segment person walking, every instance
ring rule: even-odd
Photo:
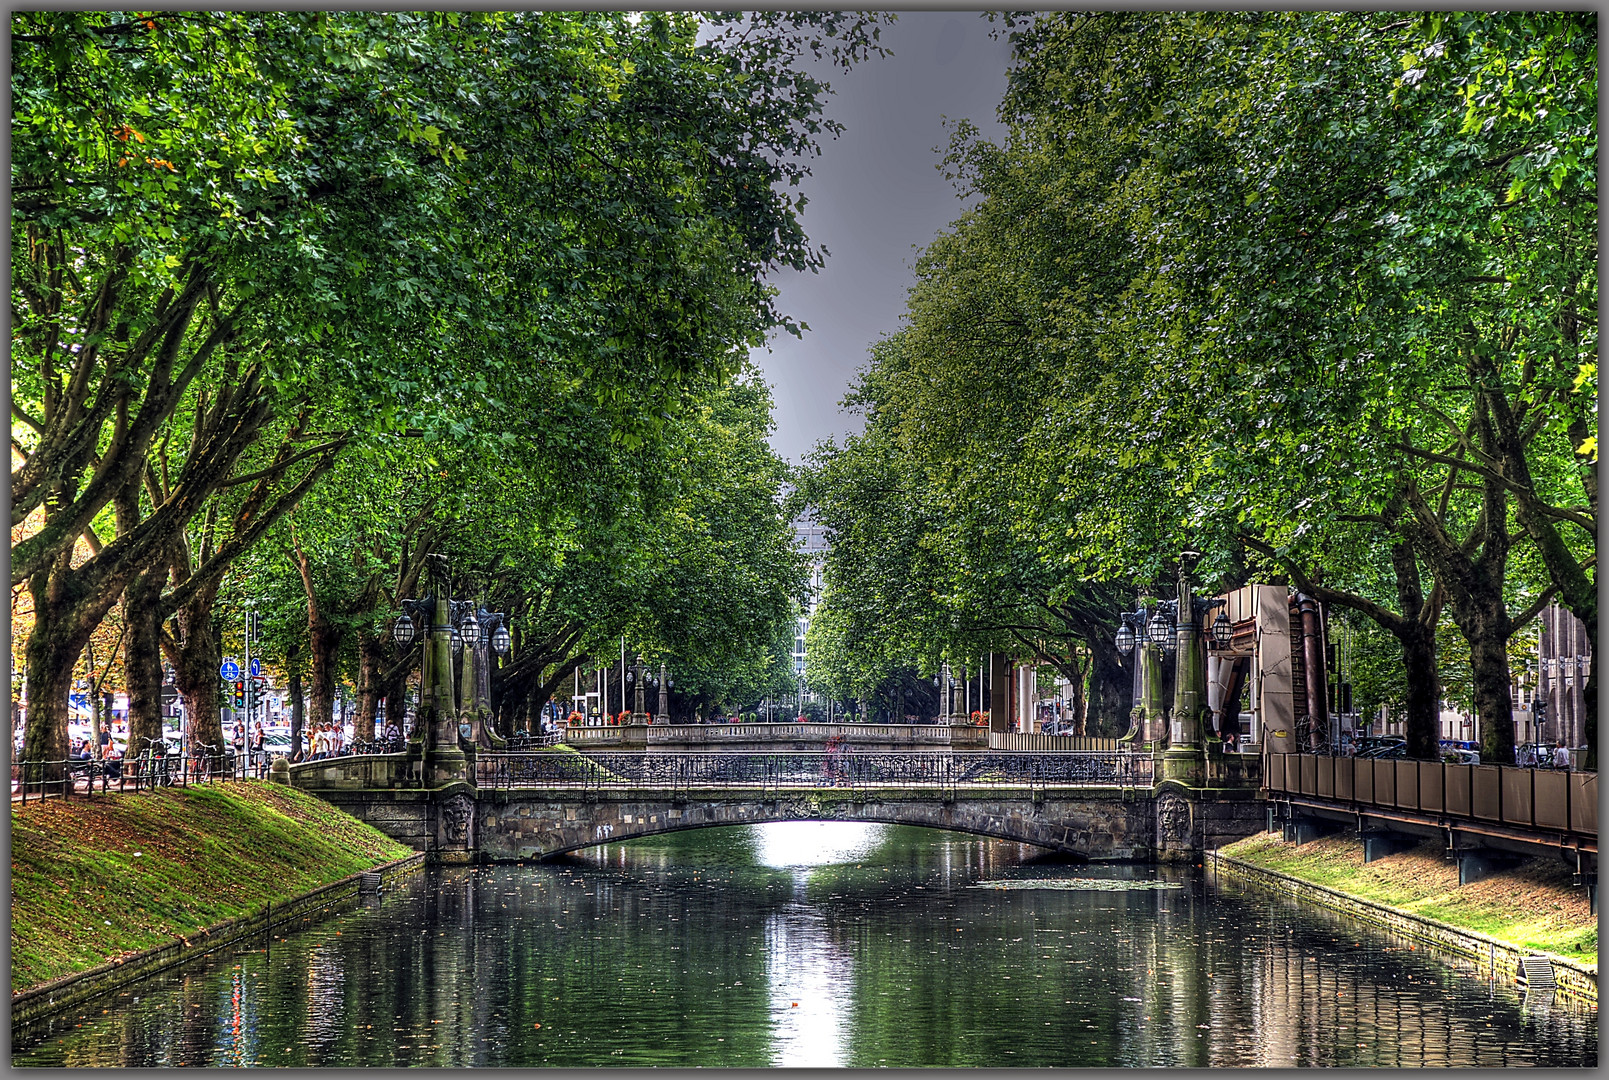
[[[255,769],[255,775],[260,779],[265,775],[266,767],[265,733],[262,723],[258,722],[255,727],[250,747],[251,759]]]
[[[1569,748],[1565,745],[1561,743],[1555,748],[1552,762],[1555,769],[1567,771],[1570,769],[1571,761]]]

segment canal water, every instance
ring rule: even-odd
[[[14,1036],[13,1065],[534,1066],[1597,1066],[1597,1011],[1524,994],[1369,928],[1255,893],[1210,887],[1197,869],[1036,861],[1034,848],[917,828],[803,822],[703,830],[607,846],[555,863],[425,871],[337,916],[248,952],[204,959]]]

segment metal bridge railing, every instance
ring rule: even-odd
[[[1395,759],[1335,757],[1309,754],[1269,754],[1267,761],[1266,787],[1271,796],[1297,796],[1329,801],[1366,812],[1377,810],[1417,814],[1451,823],[1462,821],[1514,827],[1523,830],[1596,838],[1598,830],[1598,774],[1503,766]]]
[[[778,790],[890,787],[895,786],[945,789],[1026,786],[1037,788],[1056,786],[1151,787],[1153,759],[1148,755],[1119,752],[992,752],[963,754],[847,752],[829,751],[667,754],[632,752],[548,753],[482,752],[476,756],[476,786],[495,788],[548,787],[595,789],[626,788],[667,788],[676,789],[737,787]]]

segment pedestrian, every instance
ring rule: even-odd
[[[1560,770],[1570,770],[1571,762],[1569,747],[1561,743],[1555,749],[1553,757],[1553,767]]]
[[[265,735],[262,723],[258,722],[255,727],[250,747],[252,764],[255,768],[256,776],[260,779],[265,774],[266,766]]]

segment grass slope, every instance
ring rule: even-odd
[[[13,992],[167,941],[410,853],[410,849],[310,795],[279,784],[235,782],[66,802],[53,800],[11,809],[11,955]]]
[[[1598,937],[1597,918],[1590,913],[1586,889],[1572,886],[1570,869],[1556,858],[1531,859],[1494,877],[1459,887],[1457,865],[1444,859],[1439,841],[1429,841],[1416,848],[1364,865],[1362,846],[1356,839],[1331,836],[1300,845],[1286,844],[1278,833],[1261,833],[1220,849],[1220,854],[1463,929],[1473,930],[1522,948],[1544,951],[1596,966]]]

